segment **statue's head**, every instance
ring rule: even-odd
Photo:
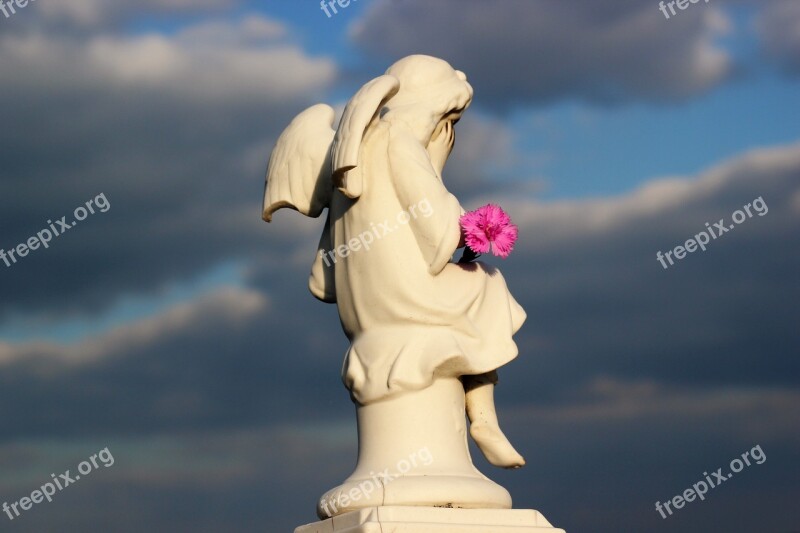
[[[416,139],[428,151],[439,172],[453,147],[454,138],[453,127],[472,100],[473,91],[463,72],[453,69],[446,61],[425,55],[411,55],[398,61],[389,68],[385,74],[366,83],[347,104],[337,131],[332,149],[332,171],[334,183],[347,196],[353,198],[360,196],[363,186],[363,177],[358,166],[359,152],[366,130],[379,118],[392,122],[402,122],[410,129]]]
[[[426,55],[411,55],[396,62],[385,73],[399,79],[399,90],[385,105],[384,117],[391,114],[391,118],[400,118],[411,127],[416,137],[424,146],[428,146],[432,139],[436,139],[449,121],[451,127],[472,102],[473,90],[464,73],[455,69],[446,61]]]

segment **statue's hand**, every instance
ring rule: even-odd
[[[440,177],[446,162],[454,146],[455,136],[454,125],[452,120],[443,120],[434,135],[429,144],[427,150],[429,154],[432,165]]]

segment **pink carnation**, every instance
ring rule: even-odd
[[[489,204],[476,210],[465,213],[459,220],[464,233],[467,246],[474,252],[480,254],[490,252],[505,259],[511,252],[518,235],[518,227],[511,222],[510,216],[497,205]]]

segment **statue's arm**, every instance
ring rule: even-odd
[[[413,136],[403,127],[394,125],[390,128],[388,152],[388,156],[392,182],[400,204],[405,209],[427,202],[431,208],[422,214],[418,208],[416,214],[411,216],[409,223],[421,252],[431,274],[437,274],[443,270],[461,243],[462,235],[459,219],[463,211],[457,198],[447,190],[432,166],[427,152]]]

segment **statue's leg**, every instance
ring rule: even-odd
[[[470,434],[488,461],[493,465],[505,468],[519,468],[525,464],[525,460],[513,447],[500,429],[494,403],[494,388],[498,380],[496,370],[488,373],[478,375],[462,376],[465,391],[466,411],[470,421]]]

